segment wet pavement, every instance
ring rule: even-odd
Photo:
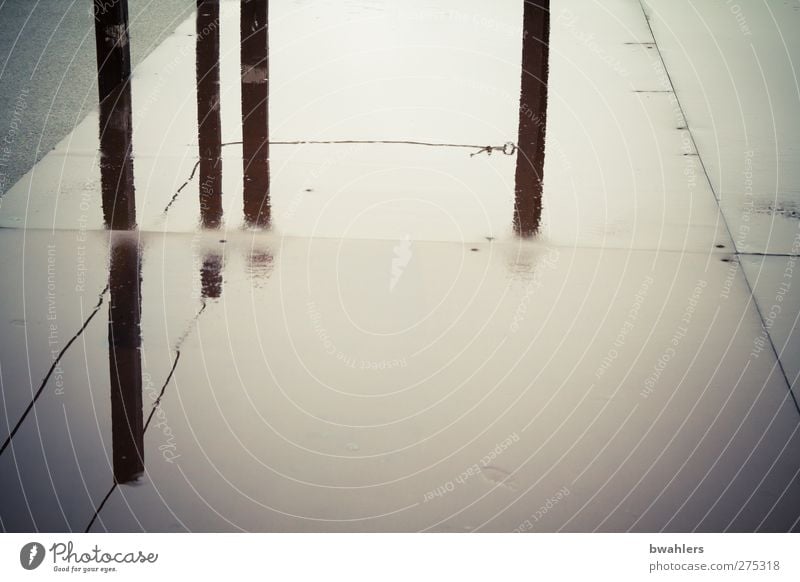
[[[800,413],[793,393],[798,373],[798,286],[792,282],[798,243],[797,109],[800,99],[788,71],[800,48],[790,33],[800,22],[796,3],[746,9],[747,32],[730,8],[657,1],[561,2],[550,15],[522,2],[285,1],[272,3],[206,2],[136,66],[130,86],[120,87],[5,193],[0,210],[2,296],[0,436],[11,434],[0,456],[0,519],[6,531],[786,531],[800,528]]]

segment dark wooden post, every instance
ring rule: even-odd
[[[268,0],[241,0],[240,28],[243,158],[244,215],[248,225],[258,227],[270,227],[270,180],[268,114],[269,91],[268,26]]]
[[[98,86],[100,105],[100,165],[104,220],[108,229],[133,229],[136,221],[132,157],[131,159],[132,119],[130,83],[131,67],[128,25],[128,0],[94,0],[94,7]]]
[[[130,230],[136,228],[136,217],[134,175],[132,153],[132,111],[130,83],[126,82],[113,89],[100,104],[100,162],[101,186],[104,221],[107,229]]]
[[[128,19],[128,5],[127,0],[94,0],[95,33],[97,61],[99,98],[101,102],[108,97],[116,87],[128,81],[131,74],[131,64],[129,42]]]
[[[550,19],[549,0],[524,0],[521,88],[517,161],[515,176],[515,203],[514,224],[515,232],[524,237],[530,237],[537,233],[540,225],[542,208],[542,188],[545,147],[546,119],[548,88],[548,66]]]
[[[222,220],[222,145],[220,99],[220,74],[219,55],[220,47],[219,14],[220,9],[218,0],[198,0],[198,10],[196,24],[196,82],[199,154],[199,194],[202,224],[206,228],[220,228]]]

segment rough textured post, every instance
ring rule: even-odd
[[[514,224],[515,232],[524,237],[530,237],[537,233],[540,225],[542,206],[542,187],[545,147],[548,76],[549,35],[550,25],[549,0],[525,0],[523,22],[522,65],[517,162],[515,177],[515,203]]]
[[[220,75],[219,54],[220,48],[219,15],[219,0],[198,0],[198,8],[196,24],[196,82],[199,154],[199,194],[202,225],[206,228],[220,228],[222,220],[222,148],[220,98]]]
[[[99,97],[100,101],[106,99],[116,87],[128,81],[131,73],[131,66],[128,27],[128,5],[127,0],[94,0],[95,31]]]
[[[103,214],[106,228],[117,230],[130,230],[136,228],[136,217],[134,175],[132,152],[132,112],[130,84],[125,82],[114,89],[100,104],[100,167]]]
[[[245,219],[248,225],[256,227],[270,227],[270,202],[269,193],[270,183],[268,113],[269,91],[268,28],[268,0],[241,0],[240,30],[243,151],[244,206]]]
[[[94,0],[95,30],[100,108],[100,165],[104,220],[106,228],[125,230],[135,228],[136,217],[133,172],[133,164],[131,156],[132,126],[132,111],[130,83],[131,66],[128,27],[128,9],[127,0]]]
[[[135,237],[122,234],[123,238],[113,241],[110,260],[109,287],[110,294],[108,331],[111,398],[113,464],[114,479],[118,483],[127,483],[135,480],[144,472],[142,379],[140,322],[141,318],[141,269],[139,244]]]

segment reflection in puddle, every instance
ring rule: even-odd
[[[256,286],[263,282],[271,275],[274,265],[274,258],[270,251],[267,250],[253,249],[249,255],[247,266],[248,272]]]
[[[108,332],[112,427],[113,465],[114,478],[116,483],[128,483],[136,481],[144,472],[143,441],[142,375],[141,350],[141,272],[140,247],[136,239],[126,237],[113,242],[111,251],[109,281],[110,298]]]
[[[542,192],[545,144],[548,77],[549,17],[549,0],[527,0],[524,4],[522,52],[521,94],[520,99],[517,162],[515,176],[515,203],[514,228],[516,233],[524,237],[530,237],[538,232],[542,210]]]
[[[214,253],[210,253],[204,257],[201,272],[201,296],[205,299],[217,299],[221,297],[223,281],[222,272],[223,259],[221,255]]]

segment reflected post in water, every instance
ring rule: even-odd
[[[219,21],[219,0],[198,0],[196,27],[196,81],[199,157],[199,197],[202,225],[206,228],[220,228],[222,217],[222,145],[220,99],[220,69],[219,58],[220,44]]]
[[[540,225],[542,209],[542,188],[544,161],[548,80],[548,64],[550,23],[549,0],[525,0],[524,5],[521,74],[521,90],[519,114],[518,147],[515,177],[515,198],[514,229],[517,234],[529,238],[537,233]]]
[[[222,271],[223,259],[221,255],[216,253],[209,253],[204,256],[200,275],[201,277],[201,295],[203,299],[217,299],[221,297],[223,284]]]
[[[241,0],[240,28],[242,116],[243,150],[243,179],[244,213],[246,222],[250,226],[266,228],[270,226],[270,204],[269,191],[270,185],[268,111],[269,95],[268,22],[268,0]]]
[[[141,363],[141,270],[140,247],[135,235],[131,234],[114,241],[111,248],[109,283],[110,298],[108,335],[111,397],[113,462],[114,479],[118,483],[127,483],[135,480],[144,472],[143,437],[142,368]]]

